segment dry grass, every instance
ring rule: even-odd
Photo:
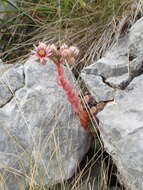
[[[44,41],[48,43],[55,43],[59,45],[65,42],[68,44],[73,44],[79,47],[81,53],[75,71],[77,76],[83,67],[94,62],[97,59],[101,57],[111,44],[118,40],[121,35],[127,32],[131,25],[136,21],[138,17],[142,16],[143,4],[142,0],[107,0],[96,0],[96,2],[86,3],[82,0],[76,1],[66,0],[64,4],[59,1],[57,5],[56,1],[37,0],[35,4],[30,0],[26,1],[20,1],[14,12],[12,12],[12,16],[7,21],[3,20],[0,27],[3,34],[1,41],[2,46],[0,52],[3,60],[8,63],[24,62],[24,59],[28,56],[32,46],[40,41]],[[99,185],[101,190],[108,190],[111,179],[112,169],[110,175],[108,174],[110,161],[106,161],[109,164],[105,164],[105,156],[103,156],[104,152],[102,142],[98,134],[95,141],[99,143],[99,146],[96,150],[94,143],[93,145],[94,153],[91,158],[85,162],[83,168],[79,167],[79,170],[71,180],[63,183],[51,188],[46,188],[42,183],[36,188],[33,181],[37,174],[36,165],[31,164],[31,176],[27,176],[29,182],[29,186],[28,190],[82,190],[81,186],[87,183],[90,190],[94,190],[93,188],[94,184],[88,184],[89,182],[90,174],[92,169],[97,162],[101,161],[101,177]],[[98,127],[97,121],[91,120],[92,126],[93,128]],[[79,88],[82,97],[83,95],[81,89]],[[84,180],[84,176],[86,176],[86,180]]]
[[[77,3],[79,1],[72,1],[75,2],[70,5],[70,0],[64,1],[68,3],[64,7],[64,4],[56,4],[54,0],[48,3],[44,0],[45,1],[37,1],[37,3],[33,3],[29,0],[22,4],[23,9],[19,8],[16,9],[19,14],[15,16],[15,15],[6,22],[8,23],[3,22],[2,28],[5,28],[5,34],[4,35],[1,41],[3,42],[6,41],[6,44],[4,43],[1,53],[3,60],[13,62],[27,56],[29,52],[33,45],[39,41],[45,41],[48,43],[56,43],[59,45],[64,42],[69,44],[73,44],[78,46],[80,50],[80,55],[77,67],[79,71],[85,65],[90,64],[96,59],[102,56],[106,50],[113,41],[113,36],[116,41],[121,33],[127,31],[128,27],[134,22],[139,13],[142,8],[142,4],[140,0],[136,1],[132,0],[108,0],[108,4],[106,0],[99,0],[94,3],[90,3],[84,4],[80,0],[81,4]],[[134,6],[131,6],[133,2]]]

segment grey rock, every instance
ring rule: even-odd
[[[104,121],[102,128],[105,132],[106,130],[106,138],[108,134],[109,139],[111,138],[110,133],[113,135],[114,135],[115,139],[113,140],[112,138],[112,142],[114,145],[118,144],[118,140],[120,140],[127,136],[128,134],[132,133],[135,129],[140,127],[142,122],[142,119],[138,118],[136,114],[139,114],[137,113],[142,112],[143,107],[142,103],[139,98],[140,95],[141,97],[141,91],[143,87],[142,82],[143,77],[141,74],[141,76],[133,80],[129,86],[125,91],[116,91],[116,94],[114,98],[114,102],[110,103],[108,103],[105,107],[103,111],[98,114],[98,118],[100,119],[101,123]],[[111,121],[112,119],[112,125],[108,124],[108,128],[106,122],[108,123],[109,119]],[[139,82],[137,83],[139,84],[134,85],[134,80]],[[104,115],[104,119],[102,121],[102,115]],[[130,121],[133,120],[132,122]],[[109,111],[110,109],[110,113]],[[112,115],[111,113],[112,111]],[[135,113],[135,117],[134,115]],[[111,119],[110,117],[111,115]],[[120,128],[119,126],[120,124]],[[108,133],[109,131],[109,135]]]
[[[117,77],[111,77],[106,79],[105,82],[111,86],[111,87],[116,88],[123,88],[124,84],[124,82],[129,80],[129,75],[130,74],[126,73],[122,75]]]
[[[12,64],[3,64],[2,62],[0,62],[0,78],[6,70],[7,71],[8,69],[12,67]],[[1,60],[0,60],[1,61]]]
[[[5,72],[4,73],[1,78],[1,82],[2,81],[5,83],[12,93],[13,93],[18,89],[24,86],[24,79],[25,81],[24,77],[25,79],[24,73],[23,66],[16,66],[10,69]]]
[[[97,102],[113,100],[116,89],[116,88],[120,88],[122,89],[126,87],[130,81],[131,79],[128,73],[129,66],[128,57],[128,36],[122,38],[108,50],[104,57],[99,60],[95,63],[83,69],[81,76],[85,83],[88,89]]]
[[[143,129],[143,103],[142,98],[143,82],[142,84],[143,79],[143,75],[133,80],[126,91],[116,93],[115,100],[113,103],[107,104],[103,111],[99,113],[97,117],[100,121],[100,126],[99,126],[106,150],[111,154],[120,174],[120,178],[124,183],[127,189],[136,190],[143,189],[143,158],[143,135],[142,131]]]
[[[132,75],[136,75],[142,71],[143,71],[143,52],[142,54],[143,50],[143,33],[142,29],[143,25],[143,18],[140,19],[134,24],[130,30],[129,37],[129,50],[130,66],[130,72]]]
[[[90,74],[99,75],[106,79],[108,78],[120,76],[125,74],[128,73],[128,68],[129,64],[128,59],[128,36],[125,36],[127,37],[122,38],[115,44],[105,53],[104,57],[103,57],[93,64],[84,68],[82,72],[83,73]]]
[[[98,72],[99,75],[104,77],[105,78],[120,76],[123,74],[124,74],[128,72],[128,65],[127,63],[129,62],[125,61],[124,63],[122,63],[119,61],[121,60],[116,58],[116,59],[106,57],[105,58],[101,58],[100,60],[96,62],[96,65]]]
[[[100,126],[99,126],[104,143],[104,145],[108,152],[111,154],[114,161],[118,168],[120,174],[120,178],[124,183],[127,189],[135,190],[139,190],[143,188],[143,184],[142,180],[143,174],[143,150],[142,141],[143,137],[142,133],[143,127],[143,103],[142,98],[143,82],[142,84],[143,78],[143,74],[133,80],[126,90],[122,92],[117,90],[114,102],[107,105],[102,112],[100,112],[97,116],[100,122]]]
[[[49,186],[70,178],[74,173],[79,163],[82,159],[84,155],[88,150],[90,145],[91,137],[81,126],[65,96],[63,90],[57,85],[56,80],[55,68],[52,62],[48,61],[47,65],[42,65],[30,59],[23,65],[14,66],[3,73],[1,77],[4,85],[9,88],[12,95],[8,101],[9,91],[3,88],[0,92],[0,97],[2,96],[5,102],[5,103],[0,109],[0,169],[1,175],[5,180],[0,183],[1,189],[8,190],[25,190],[27,184],[30,183]],[[73,82],[70,75],[66,69],[65,70],[66,76]],[[3,96],[4,92],[7,96]]]
[[[96,102],[100,102],[104,101],[113,100],[114,98],[114,92],[115,90],[107,85],[107,84],[104,83],[102,77],[90,74],[81,73],[81,76],[90,92],[93,97],[95,98]]]
[[[98,75],[99,75],[107,79],[107,78],[111,77],[115,77],[120,76],[128,72],[128,40],[127,42],[128,36],[127,36],[123,38],[122,38],[108,50],[104,57],[99,60],[96,62],[96,66],[98,71]]]
[[[136,57],[140,56],[142,54],[143,44],[142,46],[143,36],[143,31],[141,30],[143,25],[143,18],[140,19],[131,27],[129,37],[129,47],[131,55],[134,55]]]
[[[10,90],[6,84],[4,82],[1,76],[3,75],[3,73],[7,71],[11,66],[10,64],[3,64],[2,60],[0,60],[0,107],[4,105],[6,104],[4,103],[7,103],[12,97],[13,96]]]
[[[8,70],[7,69],[9,68],[9,65],[0,65],[0,73],[3,73],[3,74],[0,78],[0,107],[2,107],[4,105],[13,97],[16,90],[24,86],[23,68],[23,66],[17,68],[15,67]],[[6,71],[4,72],[4,69],[8,71]]]
[[[84,68],[83,67],[82,73],[96,75],[98,75],[98,70],[96,66],[96,63],[92,64]]]
[[[121,49],[119,44],[119,51],[115,47],[114,52],[108,50],[104,57],[91,67],[96,67],[93,72],[88,68],[83,70],[82,77],[89,90],[94,98],[102,99],[104,93],[104,98],[107,90],[102,87],[104,85],[108,85],[109,90],[115,88],[113,92],[113,97],[114,101],[108,102],[102,111],[98,113],[97,117],[99,120],[99,126],[100,134],[104,144],[106,151],[111,155],[113,160],[117,167],[118,171],[118,177],[121,183],[124,184],[126,190],[139,190],[143,189],[143,101],[142,101],[143,83],[143,32],[141,28],[143,27],[143,17],[131,28],[129,35],[129,40],[128,37],[126,45],[127,51],[121,56]],[[93,82],[93,81],[98,78],[102,75],[105,80],[100,80],[101,84]],[[119,63],[117,69],[115,69],[115,64],[114,60],[118,57],[123,57],[118,59]],[[112,57],[110,61],[109,60],[108,54]],[[124,83],[124,91],[122,88]],[[102,62],[101,66],[98,65]],[[127,55],[129,50],[129,56]],[[113,64],[113,69],[111,65],[111,64]],[[105,101],[108,101],[108,97]],[[98,88],[95,87],[97,84]]]
[[[7,86],[7,85],[2,82],[0,82],[0,107],[1,107],[7,103],[12,97],[13,96],[11,92]]]

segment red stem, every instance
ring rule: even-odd
[[[57,81],[58,85],[62,86],[62,87],[64,91],[67,96],[68,101],[70,102],[74,110],[78,115],[80,122],[82,126],[85,130],[89,131],[88,127],[89,117],[88,113],[84,110],[83,110],[78,94],[74,91],[73,87],[72,87],[64,76],[64,70],[60,62],[58,62],[54,61],[54,62],[56,66],[57,77]]]
[[[80,113],[81,108],[81,104],[77,93],[74,91],[73,87],[72,87],[64,76],[64,71],[62,65],[61,67],[61,63],[56,63],[56,70],[58,75],[57,77],[57,81],[58,85],[62,86],[62,87],[64,91],[67,96],[68,101],[70,102],[73,107],[73,108],[76,113]]]

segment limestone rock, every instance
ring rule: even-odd
[[[82,72],[87,73],[85,74],[90,74],[99,75],[106,79],[108,78],[120,76],[127,73],[128,71],[128,36],[122,38],[107,51],[103,57],[93,64],[89,66],[84,68]]]
[[[127,73],[118,77],[114,77],[108,78],[104,81],[109,84],[114,88],[115,86],[115,88],[119,88],[123,81],[128,80],[129,76],[129,74]]]
[[[84,81],[94,98],[99,100],[103,100],[103,94],[105,98],[104,101],[108,101],[109,99],[107,95],[109,91],[114,89],[112,96],[114,101],[108,102],[102,111],[97,114],[97,118],[99,119],[99,126],[100,134],[104,144],[104,146],[107,151],[111,156],[113,160],[116,165],[119,172],[118,177],[124,185],[126,190],[139,190],[143,189],[143,120],[143,100],[142,102],[143,92],[143,32],[141,28],[143,27],[143,17],[132,26],[129,33],[127,38],[125,35],[126,41],[125,44],[123,38],[121,38],[120,43],[115,45],[114,49],[110,48],[107,52],[104,57],[91,66],[84,68],[81,75]],[[108,86],[108,91],[102,87],[104,86]],[[101,77],[102,77],[102,81],[96,79]]]
[[[130,71],[132,74],[133,75],[139,75],[137,74],[143,71],[143,52],[142,54],[143,50],[143,33],[142,29],[143,25],[143,18],[140,19],[134,24],[130,30],[129,41],[129,50],[130,66]]]
[[[11,65],[8,65],[0,64],[0,72],[2,76],[0,78],[0,107],[1,107],[7,103],[14,95],[15,91],[23,86],[24,84],[23,70],[22,66],[18,68],[13,68],[9,70],[7,69],[11,67]]]
[[[2,60],[0,60],[0,78],[2,76],[4,72],[8,70],[8,69],[12,67],[12,64],[3,64]]]
[[[100,102],[104,101],[113,100],[114,98],[114,89],[109,87],[108,85],[104,83],[102,77],[93,75],[91,74],[82,73],[81,76],[90,92],[93,97],[95,98],[96,102]]]
[[[1,189],[8,190],[24,190],[28,183],[41,184],[49,186],[70,178],[76,170],[77,166],[87,151],[90,145],[91,136],[82,128],[71,107],[66,98],[64,93],[61,88],[57,85],[56,80],[55,68],[52,62],[48,61],[47,65],[42,65],[30,59],[23,65],[14,66],[3,73],[1,77],[1,82],[2,84],[0,90],[1,103],[0,114],[0,171],[3,178],[0,185]],[[68,78],[72,81],[70,75],[65,68],[65,72]]]
[[[115,97],[115,101],[111,104],[107,104],[103,111],[99,113],[97,117],[100,121],[100,125],[99,127],[101,130],[101,135],[103,139],[105,147],[114,160],[122,177],[121,177],[125,184],[127,189],[136,190],[143,189],[143,183],[142,179],[143,173],[143,141],[142,143],[143,135],[142,131],[143,129],[143,103],[142,99],[143,83],[142,84],[143,79],[143,75],[142,75],[133,80],[126,91],[122,92],[117,92]]]
[[[105,101],[112,100],[114,97],[114,93],[116,88],[124,88],[129,84],[127,83],[131,80],[129,74],[128,69],[129,71],[128,51],[128,35],[126,35],[126,37],[121,38],[118,43],[114,44],[107,52],[104,57],[99,60],[95,63],[83,69],[81,76],[83,79],[88,88],[91,93],[95,98],[97,101]]]

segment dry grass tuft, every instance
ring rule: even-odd
[[[84,66],[91,64],[102,56],[111,44],[118,40],[121,35],[127,32],[130,27],[138,18],[142,16],[143,10],[143,0],[97,0],[94,2],[87,3],[82,0],[65,0],[61,1],[51,0],[35,0],[34,2],[31,0],[19,1],[18,5],[12,4],[15,8],[15,9],[7,20],[1,20],[0,28],[3,35],[0,41],[1,43],[1,47],[0,51],[3,61],[10,63],[24,62],[24,60],[29,54],[31,48],[40,41],[43,41],[49,43],[55,43],[59,45],[65,42],[70,45],[76,45],[80,50],[80,55],[75,72],[78,77],[78,74]],[[101,138],[97,135],[96,138],[96,142],[98,142],[99,146],[95,151],[92,158],[86,162],[86,163],[69,182],[65,182],[52,188],[45,188],[41,183],[41,187],[37,187],[33,186],[33,180],[36,170],[36,166],[32,166],[31,178],[28,190],[81,190],[81,185],[86,182],[82,181],[85,175],[89,178],[91,170],[98,160],[102,160],[100,190],[107,190],[110,183],[109,181],[112,174],[108,175],[109,168],[107,164],[105,167],[105,157],[103,157],[104,151]],[[91,120],[92,127],[96,129],[98,125],[95,120]],[[5,2],[10,3],[10,0],[5,0]],[[89,188],[93,190],[91,183]],[[11,12],[8,9],[9,15]],[[95,149],[95,144],[92,145]],[[110,158],[109,160],[109,166],[110,164]],[[82,92],[80,92],[82,96]]]
[[[134,0],[108,0],[108,4],[106,0],[98,0],[94,2],[90,3],[86,3],[82,0],[74,0],[60,1],[57,4],[55,0],[52,1],[38,0],[33,3],[32,0],[22,1],[16,9],[16,15],[13,15],[7,22],[3,22],[0,28],[5,30],[1,42],[3,45],[1,53],[3,60],[10,62],[14,62],[23,58],[27,56],[29,52],[33,45],[39,41],[45,41],[48,43],[56,43],[59,45],[64,42],[78,46],[81,52],[79,59],[77,68],[79,72],[83,66],[90,64],[96,59],[97,59],[103,55],[105,51],[114,40],[112,39],[118,40],[118,37],[123,33],[127,31],[130,25],[134,23],[138,16],[142,14],[143,3],[139,0],[135,2]]]

